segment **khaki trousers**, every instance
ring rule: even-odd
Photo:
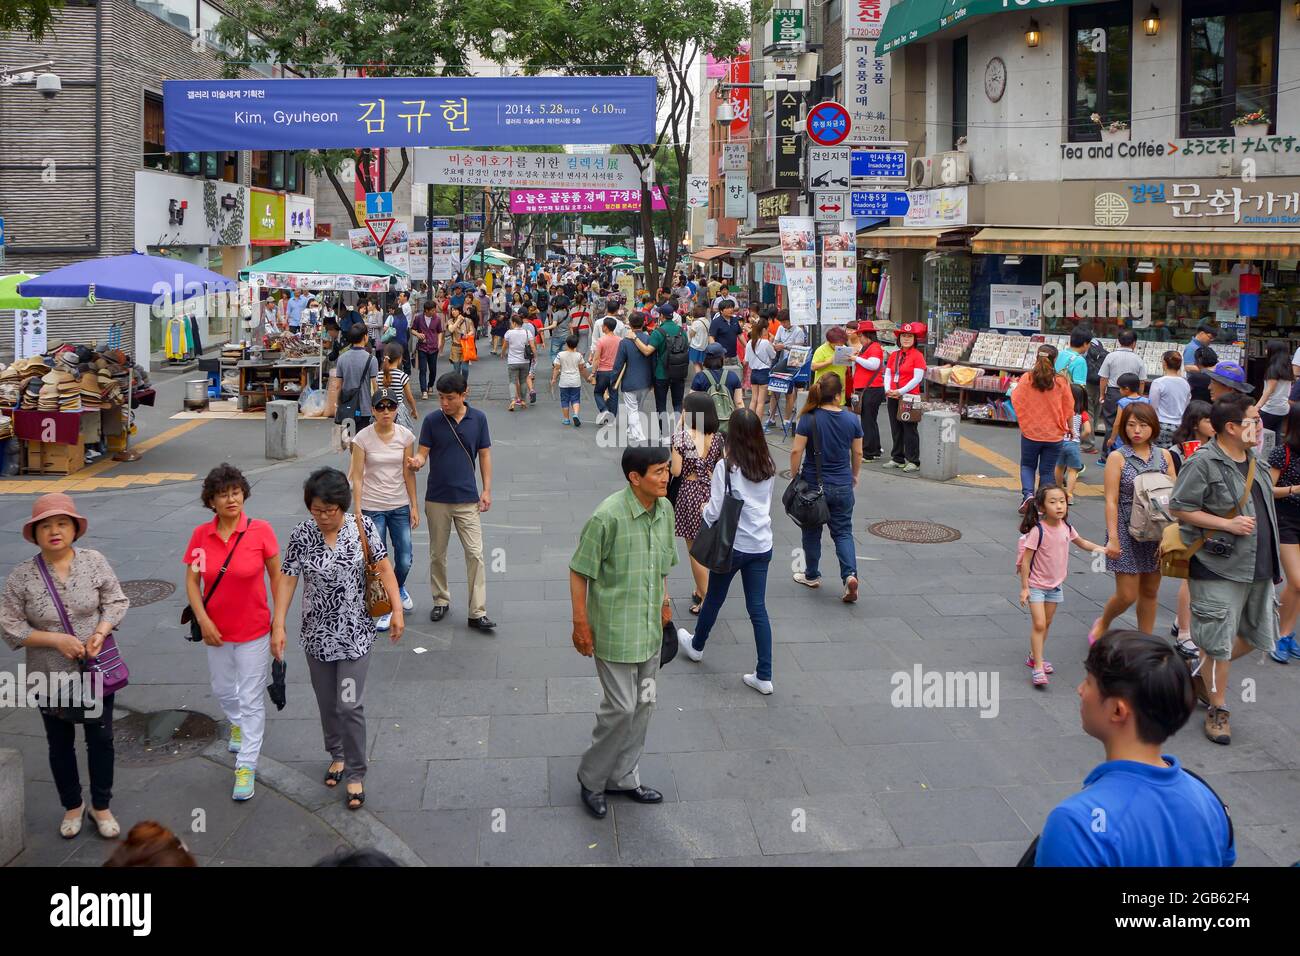
[[[477,503],[451,504],[425,501],[425,509],[429,535],[430,581],[434,605],[450,605],[451,599],[447,578],[447,551],[451,528],[453,523],[465,554],[467,577],[469,589],[469,618],[479,618],[486,615],[486,578],[479,507]]]
[[[656,695],[656,682],[660,655],[658,649],[649,660],[639,663],[608,662],[597,657],[595,661],[603,696],[598,712],[591,745],[583,756],[578,769],[579,780],[586,789],[596,792],[635,789],[640,786],[639,765]]]

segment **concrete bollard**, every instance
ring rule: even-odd
[[[958,473],[960,415],[954,411],[928,411],[922,416],[919,431],[921,477],[933,480],[946,481],[955,478]]]
[[[0,867],[5,866],[24,850],[25,796],[22,753],[15,749],[0,749]]]
[[[294,401],[277,400],[266,403],[266,458],[276,460],[283,460],[297,457],[297,421],[298,403]]]

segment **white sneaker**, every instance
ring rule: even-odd
[[[404,587],[400,589],[400,593],[402,601],[402,605],[405,610],[410,610],[414,608],[414,603],[413,599],[409,594]]]
[[[392,615],[391,612],[375,619],[376,627],[377,631],[386,631],[389,629]]]
[[[765,695],[769,695],[773,693],[773,683],[769,680],[759,680],[755,674],[743,674],[743,680],[746,685]]]
[[[809,588],[816,588],[820,587],[820,578],[816,579],[810,579],[805,576],[803,572],[795,572],[793,575],[793,580]]]
[[[703,652],[695,650],[692,645],[693,635],[683,628],[679,628],[677,634],[681,651],[693,661],[698,662],[702,660]]]
[[[901,470],[904,472],[915,472],[920,470],[920,466],[910,462],[902,466]]]

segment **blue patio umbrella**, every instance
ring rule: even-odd
[[[150,305],[161,302],[172,304],[203,294],[237,289],[237,282],[210,270],[176,259],[154,256],[134,252],[125,255],[87,260],[47,272],[35,278],[19,284],[17,291],[22,296],[41,298],[87,298],[92,288],[96,298]]]

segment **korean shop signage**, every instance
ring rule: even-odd
[[[1223,228],[1300,228],[1300,177],[1259,179],[1252,183],[1230,178],[1214,179],[1100,181],[1093,184],[1093,220],[1088,226],[1119,226]]]
[[[765,229],[778,227],[778,217],[794,215],[798,213],[797,195],[794,190],[773,190],[758,194],[757,200],[757,218],[759,227]]]

